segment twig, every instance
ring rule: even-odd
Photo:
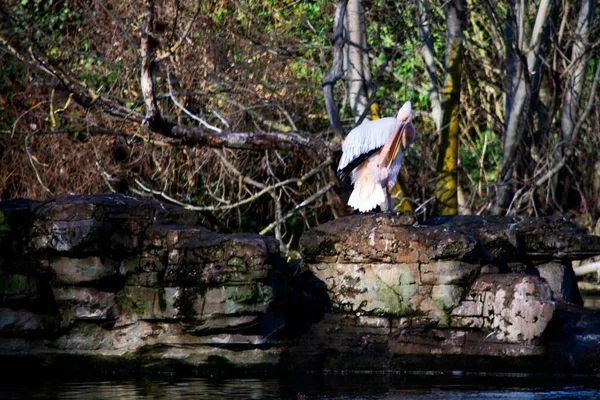
[[[298,129],[288,112],[281,106],[278,103],[277,107],[283,114],[286,118],[290,124],[292,130],[297,131],[298,131]]]
[[[201,1],[197,0],[196,5],[196,9],[193,16],[185,30],[183,34],[175,44],[169,48],[167,52],[161,55],[156,58],[156,62],[160,62],[165,59],[169,57],[177,51],[177,50],[186,39],[188,36],[201,10]]]
[[[486,177],[484,165],[485,155],[488,143],[487,138],[487,134],[488,133],[484,134],[484,142],[482,150],[482,154],[480,160],[480,177],[478,185],[478,191],[480,196],[482,195],[482,191],[481,187],[482,183],[482,177],[484,177],[487,181],[487,177]]]
[[[514,195],[506,212],[506,215],[509,215],[513,206],[514,202],[518,200],[521,194],[528,186],[524,186],[517,190],[517,191]]]
[[[214,114],[223,124],[228,129],[230,129],[230,126],[226,119],[223,117],[217,112],[213,109],[210,109],[210,112]]]
[[[224,101],[237,107],[242,111],[247,113],[268,127],[272,129],[276,129],[282,132],[288,132],[292,131],[292,128],[278,122],[268,119],[252,109],[257,108],[264,108],[264,105],[259,105],[250,107],[243,104],[235,100],[221,94],[219,94],[214,96]]]
[[[417,207],[415,210],[415,215],[417,215],[422,208],[423,208],[429,203],[435,199],[435,197],[431,197]]]
[[[268,225],[268,226],[259,232],[259,234],[264,235],[276,226],[280,224],[291,217],[297,212],[328,192],[334,185],[333,183],[330,183],[299,204],[283,216],[281,220],[277,220]]]
[[[196,116],[175,99],[175,96],[173,95],[171,82],[170,75],[170,69],[168,65],[167,70],[167,79],[169,91],[169,96],[176,106],[178,107],[193,119],[201,123],[205,127],[221,134],[222,130],[210,124],[203,119]]]
[[[31,136],[31,134],[27,134],[24,141],[25,146],[24,146],[30,163],[35,173],[37,181],[38,181],[44,190],[50,194],[52,194],[52,192],[42,181],[34,162],[35,158],[34,157],[29,150],[28,141]]]
[[[18,116],[13,125],[13,127],[11,131],[11,137],[14,137],[16,127],[20,119],[28,113],[41,106],[42,105],[48,104],[48,101],[44,101],[39,103],[38,103],[33,106],[29,109],[22,113],[22,114]],[[30,133],[28,132],[25,134],[29,135]]]
[[[68,98],[63,107],[57,110],[54,109],[55,88],[52,88],[51,94],[50,109],[50,115],[52,127],[54,130],[56,127],[56,119],[55,115],[62,112],[66,110],[70,104],[72,100],[73,95],[71,92],[68,97]]]
[[[96,160],[95,165],[97,169],[100,173],[100,175],[110,191],[115,194],[116,192],[109,180],[111,177],[106,171],[102,165],[99,153],[93,139],[90,140],[90,141]],[[87,134],[91,136],[90,127],[89,122],[86,127]]]

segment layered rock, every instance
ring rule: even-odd
[[[129,374],[142,371],[194,374],[234,370],[240,372],[307,370],[394,371],[558,372],[599,373],[600,324],[594,310],[584,310],[571,266],[571,260],[600,254],[600,239],[559,218],[465,217],[441,218],[419,224],[413,217],[389,214],[354,215],[311,228],[301,239],[303,258],[301,265],[284,264],[278,253],[279,244],[272,238],[251,234],[219,234],[197,223],[195,212],[153,201],[118,195],[62,196],[45,202],[17,199],[0,203],[0,363],[15,367],[41,366],[52,371],[100,371]]]
[[[597,254],[600,249],[600,240],[562,218],[479,217],[471,216],[434,219],[419,225],[413,217],[388,214],[352,215],[314,228],[301,237],[305,265],[326,284],[333,311],[312,328],[310,338],[303,338],[302,346],[322,349],[313,354],[312,362],[324,363],[329,368],[338,369],[349,359],[361,360],[376,369],[423,369],[426,365],[435,370],[450,368],[473,370],[529,370],[531,358],[538,361],[560,357],[551,349],[550,343],[569,347],[579,340],[575,332],[556,334],[556,324],[567,308],[583,305],[570,264],[572,260]],[[590,313],[580,309],[581,319],[589,322]]]
[[[255,349],[274,343],[277,333],[284,325],[283,317],[276,305],[284,264],[278,264],[278,243],[272,238],[250,234],[218,234],[197,223],[196,213],[157,202],[118,195],[96,196],[61,196],[45,203],[23,199],[0,203],[0,247],[5,250],[0,257],[0,351],[6,355],[88,354],[94,357],[118,355],[131,358],[180,360],[194,366],[206,364],[215,359],[237,360],[249,365],[277,362],[279,351],[265,351],[260,358],[237,354],[238,348]]]

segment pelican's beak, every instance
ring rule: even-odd
[[[398,132],[395,137],[391,148],[392,155],[389,159],[387,166],[388,170],[390,168],[392,163],[395,159],[397,156],[403,142],[404,133],[406,125],[406,121],[400,121],[400,126],[399,124]]]
[[[412,118],[412,106],[410,101],[407,101],[401,108],[398,112],[397,117],[397,121],[402,123],[403,122],[409,122]]]

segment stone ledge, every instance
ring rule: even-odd
[[[413,217],[389,214],[354,215],[310,229],[301,239],[305,258],[301,266],[287,264],[279,257],[277,240],[253,234],[217,234],[196,223],[196,213],[153,201],[117,195],[63,196],[43,203],[24,199],[0,202],[0,244],[5,251],[0,256],[0,362],[17,366],[25,360],[49,367],[127,372],[157,373],[168,371],[189,374],[229,371],[233,373],[335,370],[416,373],[420,371],[443,371],[595,374],[599,371],[600,325],[595,311],[582,309],[570,262],[575,259],[600,252],[600,238],[588,235],[571,223],[557,218],[460,217],[439,219],[419,225]]]

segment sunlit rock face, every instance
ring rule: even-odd
[[[315,228],[304,235],[301,242],[305,256],[305,262],[316,276],[326,283],[334,309],[358,315],[383,316],[390,318],[417,318],[441,328],[456,327],[479,329],[494,335],[494,339],[515,342],[529,341],[540,336],[551,319],[558,300],[581,304],[575,281],[570,275],[570,257],[594,253],[597,244],[575,226],[555,219],[537,219],[498,217],[457,217],[419,226],[412,217],[383,214],[343,218]]]
[[[494,357],[496,367],[503,368],[513,362],[517,369],[524,367],[514,357],[532,357],[539,360],[549,357],[547,346],[556,333],[556,322],[564,317],[563,308],[581,306],[582,302],[571,267],[572,260],[597,254],[600,250],[600,240],[562,218],[540,218],[460,216],[434,219],[420,224],[412,217],[389,214],[351,215],[313,228],[301,238],[305,266],[326,284],[333,311],[320,323],[312,327],[312,345],[317,342],[336,357],[329,358],[332,368],[350,353],[362,358],[371,351],[386,368],[422,368],[441,355],[463,356],[453,368],[460,369],[478,368],[486,357]],[[448,361],[452,369],[451,358],[437,359],[435,369]]]
[[[451,312],[450,325],[459,328],[478,329],[490,332],[496,340],[516,343],[527,342],[540,337],[548,325],[556,308],[556,304],[551,287],[544,280],[531,275],[511,273],[509,274],[495,274],[485,275],[476,280],[471,287],[466,297]]]

